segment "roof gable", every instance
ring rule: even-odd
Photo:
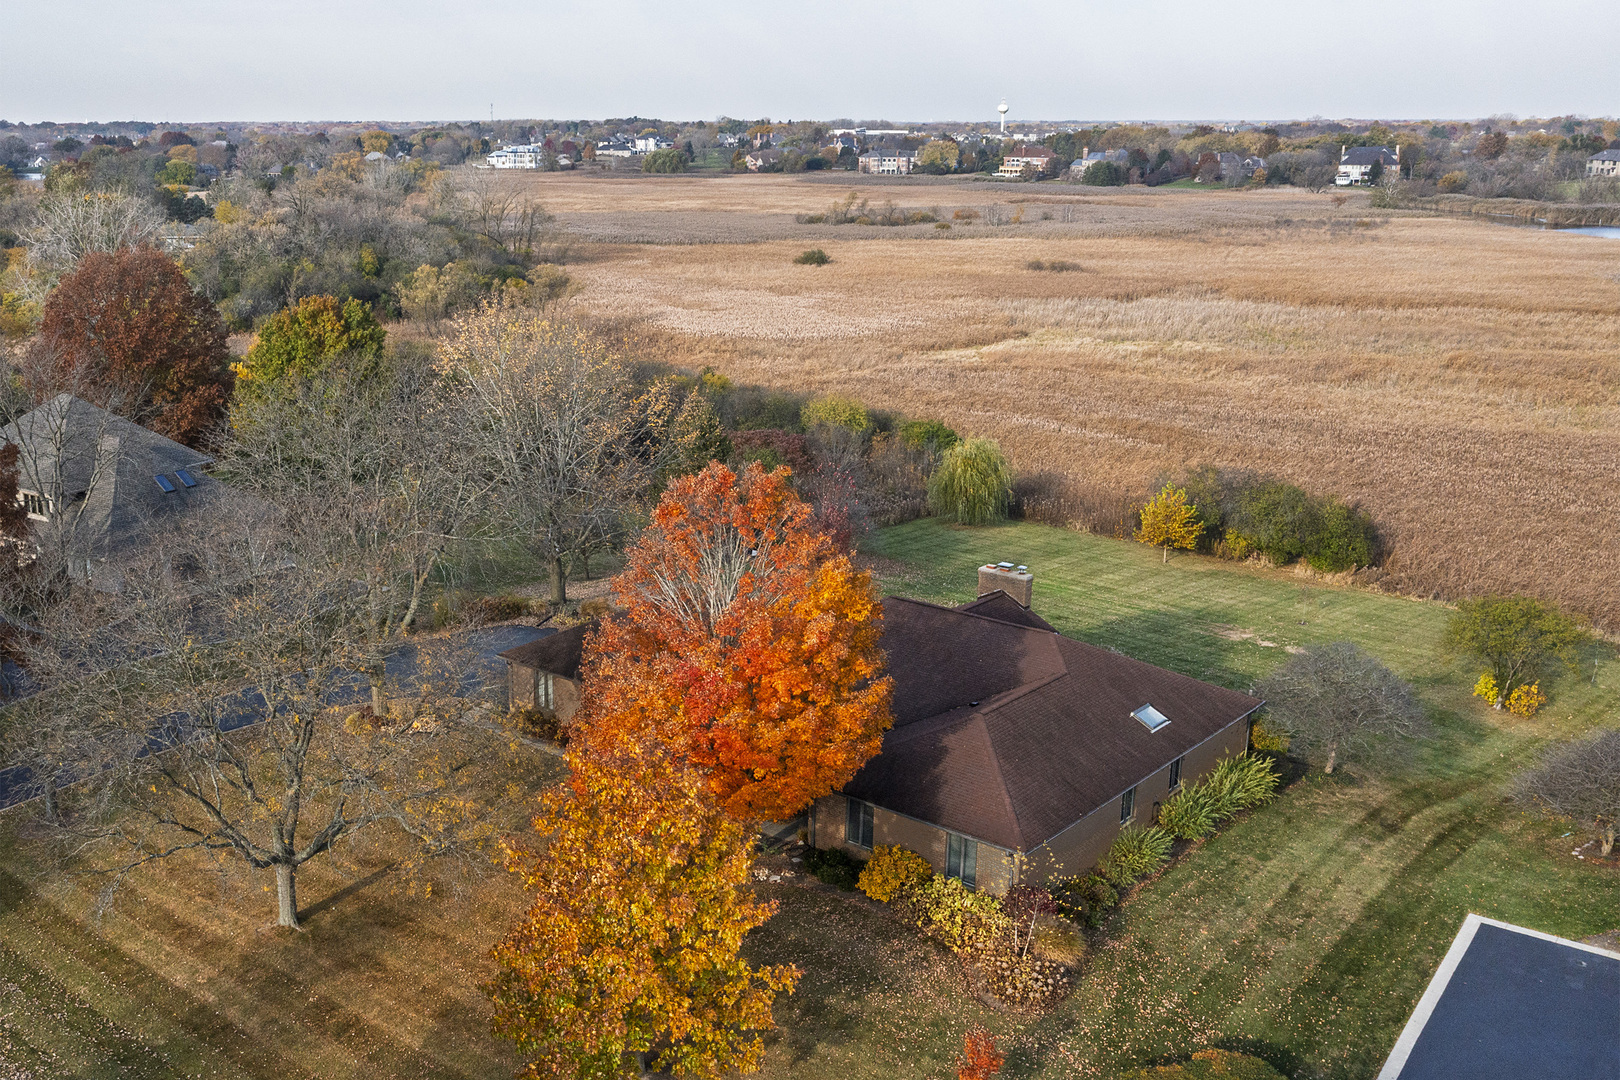
[[[559,630],[555,630],[530,642],[501,652],[497,655],[505,661],[570,679],[578,679],[582,659],[584,642],[588,634],[598,628],[599,620]]]

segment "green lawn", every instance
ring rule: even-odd
[[[1435,647],[1449,610],[1441,605],[1316,584],[1292,575],[1181,555],[1162,566],[1157,550],[1032,524],[960,530],[925,519],[878,534],[869,550],[885,558],[885,591],[953,603],[972,598],[977,564],[1005,560],[1028,564],[1036,576],[1035,609],[1067,634],[1216,682],[1244,689],[1284,660],[1286,646],[1352,638],[1418,684],[1433,710],[1438,734],[1389,779],[1308,777],[1189,856],[1125,905],[1068,1003],[1041,1019],[991,1012],[911,958],[904,931],[858,908],[840,918],[865,920],[872,947],[862,956],[806,957],[806,983],[777,1009],[784,1030],[767,1068],[772,1077],[894,1076],[897,1056],[914,1063],[904,1075],[944,1076],[965,1028],[981,1022],[1004,1035],[1010,1077],[1096,1075],[1214,1045],[1258,1053],[1298,1078],[1362,1078],[1376,1072],[1466,912],[1474,911],[1575,938],[1620,926],[1620,872],[1574,860],[1565,828],[1526,819],[1502,801],[1503,782],[1547,741],[1620,719],[1620,665],[1611,660],[1552,685],[1552,701],[1533,722],[1496,714],[1468,695],[1476,670],[1441,657]],[[790,956],[827,921],[823,899],[785,890],[783,911],[760,945],[773,955]]]
[[[1170,559],[1133,544],[1026,524],[971,530],[922,521],[881,532],[872,543],[889,591],[951,603],[972,598],[977,564],[1010,559],[1036,572],[1035,608],[1067,634],[1240,689],[1284,661],[1286,645],[1354,638],[1415,681],[1433,707],[1438,737],[1410,754],[1405,772],[1386,780],[1309,777],[1199,849],[1130,899],[1088,961],[1072,999],[1042,1018],[989,1010],[966,993],[953,962],[906,929],[863,906],[793,887],[772,887],[783,908],[749,944],[755,958],[802,965],[800,989],[779,1001],[764,1075],[778,1079],[948,1077],[965,1029],[981,1022],[1003,1037],[1009,1077],[1111,1076],[1121,1068],[1217,1045],[1260,1053],[1300,1079],[1372,1076],[1467,910],[1578,938],[1620,926],[1619,872],[1573,860],[1564,828],[1523,818],[1501,800],[1503,781],[1549,741],[1620,719],[1620,664],[1611,661],[1551,685],[1552,701],[1533,722],[1493,713],[1467,693],[1477,672],[1439,657],[1435,645],[1448,613],[1444,606],[1313,584],[1301,577],[1185,556]],[[140,875],[99,924],[90,912],[94,881],[52,882],[15,840],[16,816],[0,820],[0,1077],[344,1077],[461,1078],[509,1076],[513,1053],[490,1036],[479,983],[490,974],[485,955],[524,904],[509,880],[448,882],[429,902],[403,894],[393,883],[314,864],[300,888],[313,911],[302,934],[286,936],[265,929],[272,910],[263,879],[178,866]]]

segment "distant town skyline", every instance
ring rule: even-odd
[[[1371,0],[1352,6],[1245,0],[1219,5],[1180,0],[1134,5],[1028,0],[1008,5],[979,0],[837,0],[778,9],[729,0],[693,0],[678,7],[644,0],[600,0],[592,5],[474,0],[452,7],[419,0],[288,0],[268,5],[222,5],[195,0],[61,0],[51,5],[14,5],[7,15],[6,62],[0,69],[0,117],[14,122],[119,120],[308,122],[445,120],[503,118],[642,116],[689,120],[728,115],[826,119],[858,116],[902,122],[995,122],[1004,97],[1010,123],[1064,123],[1064,117],[1133,121],[1151,118],[1228,122],[1326,118],[1470,119],[1491,116],[1613,115],[1620,110],[1620,89],[1585,62],[1572,42],[1613,40],[1620,29],[1620,5],[1592,0],[1547,0],[1532,13],[1536,26],[1558,27],[1557,35],[1526,28],[1526,8],[1498,0]]]

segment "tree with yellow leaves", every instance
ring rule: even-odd
[[[545,840],[543,848],[511,847],[507,865],[522,875],[535,900],[526,917],[493,952],[499,974],[485,987],[495,1004],[495,1031],[514,1041],[529,1059],[521,1076],[601,1078],[644,1075],[648,1065],[679,1077],[713,1079],[759,1068],[775,993],[792,990],[799,973],[790,966],[753,967],[738,955],[745,934],[767,921],[776,907],[743,889],[752,865],[752,831],[722,811],[709,794],[703,773],[666,747],[617,732],[569,750],[572,777],[564,789],[547,797],[533,827]]]
[[[1169,549],[1174,548],[1190,550],[1195,547],[1203,527],[1199,519],[1196,505],[1188,505],[1186,491],[1167,482],[1159,493],[1147,502],[1141,510],[1141,526],[1135,534],[1135,540],[1151,546],[1161,546],[1164,552],[1163,561],[1167,563]]]

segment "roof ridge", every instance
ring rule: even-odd
[[[1027,839],[1023,829],[1021,820],[1010,793],[1001,764],[999,751],[982,711],[974,714],[978,730],[983,739],[990,764],[994,772],[993,780],[995,788],[999,794],[1021,848]]]
[[[892,600],[898,600],[947,613],[969,617],[1038,634],[1063,636],[1055,630],[1046,630],[964,609],[964,607],[949,607],[931,602],[903,596],[890,595],[883,598],[885,602]],[[977,599],[968,603],[978,603]]]

